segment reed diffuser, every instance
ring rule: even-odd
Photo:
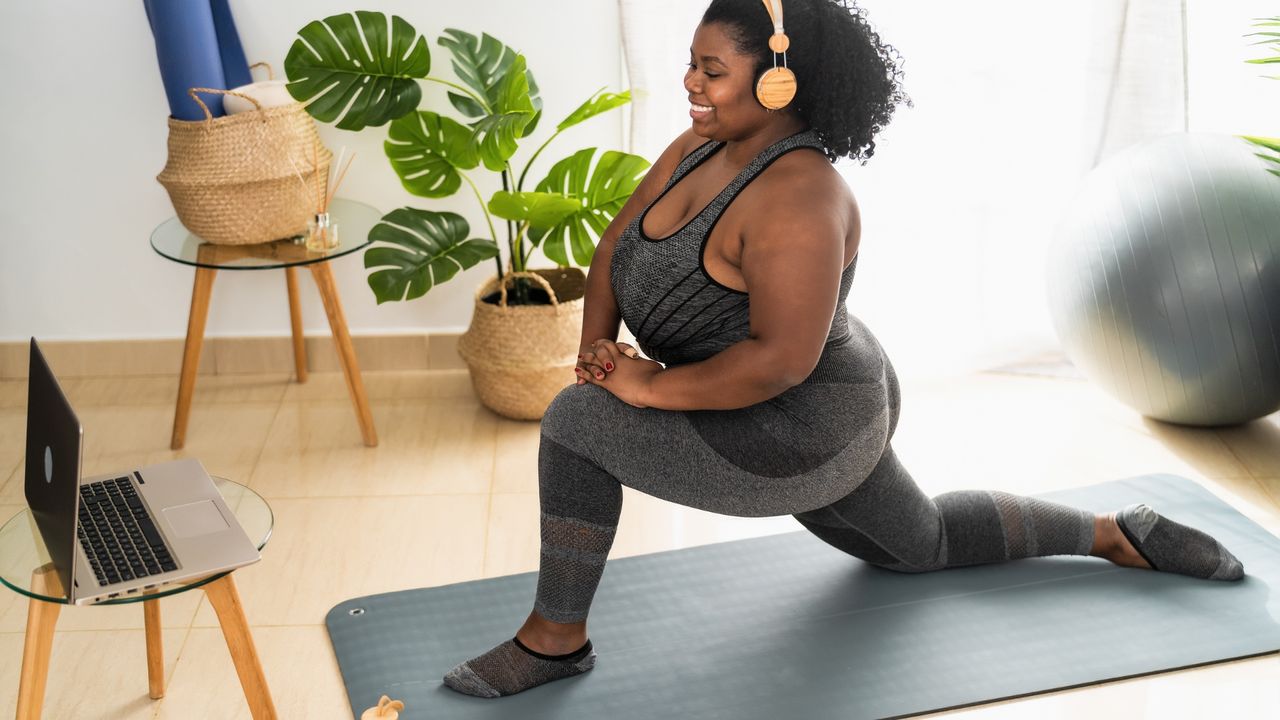
[[[343,146],[338,161],[330,167],[330,171],[321,181],[317,172],[317,179],[315,193],[315,212],[308,221],[306,234],[302,237],[308,251],[323,252],[337,248],[339,244],[338,225],[331,217],[328,211],[329,206],[354,158],[355,152],[342,163],[347,149]],[[313,167],[318,167],[319,150],[317,145],[313,145]],[[295,169],[305,192],[311,193],[295,164]],[[329,176],[334,176],[332,182]]]

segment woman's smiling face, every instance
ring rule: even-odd
[[[728,140],[742,137],[767,122],[767,112],[754,96],[754,63],[751,57],[739,53],[731,39],[720,24],[700,25],[696,29],[691,48],[689,68],[685,75],[684,83],[691,106],[690,114],[694,130],[699,136],[719,140]]]

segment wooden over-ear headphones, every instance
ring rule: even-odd
[[[762,0],[774,25],[774,33],[767,42],[773,54],[774,67],[764,70],[757,79],[755,91],[758,101],[770,111],[781,109],[789,104],[794,99],[796,92],[796,76],[787,66],[786,52],[789,47],[789,40],[784,30],[782,0]],[[778,53],[783,55],[783,66],[779,67],[776,62]]]

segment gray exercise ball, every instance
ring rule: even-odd
[[[1118,399],[1148,417],[1185,425],[1210,426],[1242,423],[1280,410],[1280,353],[1277,348],[1280,312],[1280,178],[1266,171],[1277,166],[1254,155],[1260,149],[1236,136],[1200,133],[1166,135],[1125,149],[1093,169],[1060,223],[1049,253],[1048,280],[1049,304],[1055,329],[1070,359],[1083,373]]]

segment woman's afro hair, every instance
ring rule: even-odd
[[[901,88],[901,57],[895,48],[883,42],[869,24],[863,11],[848,0],[782,0],[785,30],[790,42],[786,64],[797,76],[797,94],[791,105],[819,136],[830,162],[846,156],[864,164],[875,152],[875,136],[888,124],[897,104],[914,105]],[[756,57],[754,78],[775,63],[767,42],[774,29],[762,0],[712,0],[701,20],[702,25],[719,24],[724,27],[739,53]]]

